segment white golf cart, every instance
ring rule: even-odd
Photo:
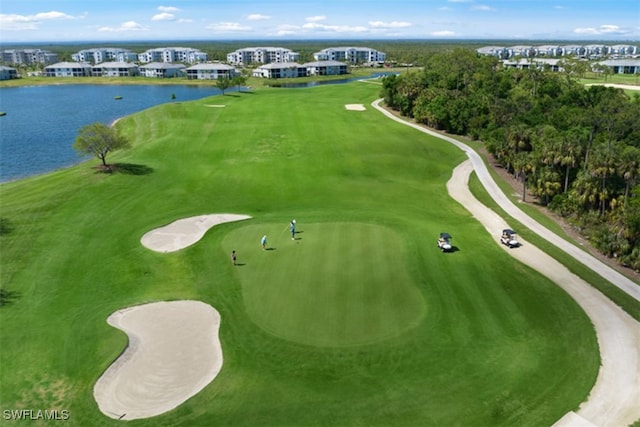
[[[442,250],[440,251],[445,252],[452,251],[453,246],[452,248],[451,241],[452,237],[448,233],[442,232],[439,237],[438,242],[438,247]]]
[[[500,238],[501,243],[509,247],[510,248],[518,247],[519,245],[516,232],[510,229],[504,229]]]

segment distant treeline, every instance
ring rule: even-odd
[[[383,81],[383,97],[389,107],[428,126],[451,133],[468,136],[485,142],[488,150],[502,166],[522,182],[523,199],[528,193],[536,196],[542,204],[559,213],[585,232],[596,247],[608,256],[616,257],[622,264],[640,271],[640,96],[634,95],[632,99],[620,89],[601,86],[586,87],[576,82],[570,74],[548,71],[533,67],[529,69],[506,69],[493,57],[481,56],[471,49],[457,48],[428,56],[423,70],[386,77]]]

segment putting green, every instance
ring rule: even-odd
[[[299,225],[294,242],[285,224],[252,224],[241,227],[229,233],[223,240],[223,247],[229,252],[234,249],[239,253],[236,275],[241,285],[246,309],[251,319],[264,330],[281,338],[308,345],[336,347],[369,343],[393,337],[417,325],[425,314],[426,302],[407,270],[408,262],[403,238],[393,230],[384,226],[362,223],[320,223]],[[268,250],[262,250],[259,243],[263,234],[268,236]]]

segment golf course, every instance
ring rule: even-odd
[[[114,127],[131,142],[132,148],[111,153],[106,161],[116,165],[112,173],[101,172],[97,158],[56,172],[0,185],[2,227],[0,277],[4,294],[0,314],[0,405],[2,409],[66,410],[70,426],[118,426],[125,422],[102,413],[94,396],[94,385],[127,348],[128,334],[106,322],[113,312],[148,303],[189,300],[205,303],[220,313],[219,336],[223,360],[220,371],[204,388],[174,409],[152,417],[126,421],[135,426],[549,426],[586,400],[596,380],[601,360],[593,324],[578,304],[555,283],[508,255],[463,206],[449,196],[446,186],[454,168],[467,157],[455,146],[384,117],[370,105],[380,97],[380,84],[356,82],[301,89],[263,88],[193,101],[164,104],[119,120]],[[143,235],[180,219],[221,213],[245,215],[245,219],[214,225],[197,242],[173,252],[154,252],[140,243]],[[435,244],[441,231],[452,234],[453,251],[443,254]],[[3,421],[9,425],[50,425],[45,421]],[[296,218],[296,232],[293,238],[287,225]],[[237,264],[231,262],[231,251],[237,252]],[[266,249],[259,240],[266,234]]]

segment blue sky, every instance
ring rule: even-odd
[[[264,39],[283,40],[316,39],[402,39],[413,38],[436,39],[502,39],[640,41],[640,0],[436,0],[327,0],[317,1],[261,0],[105,0],[0,0],[0,42],[179,40],[221,40]]]

